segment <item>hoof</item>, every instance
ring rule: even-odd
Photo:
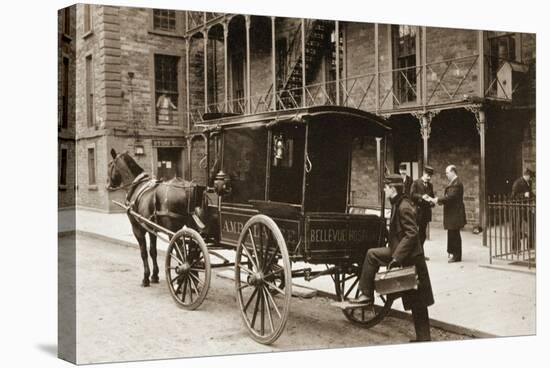
[[[150,286],[150,282],[147,280],[148,281],[143,280],[141,286],[144,287],[148,287]]]
[[[158,284],[159,282],[159,278],[157,277],[152,277],[151,279],[151,283]]]

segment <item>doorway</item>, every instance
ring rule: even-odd
[[[175,177],[182,177],[181,157],[182,153],[182,148],[158,148],[157,167],[157,177],[161,180],[167,180],[171,179]]]

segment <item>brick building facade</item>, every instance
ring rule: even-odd
[[[436,194],[442,194],[446,181],[444,170],[448,164],[455,164],[465,185],[465,199],[469,226],[481,225],[486,194],[509,192],[512,182],[526,166],[535,169],[535,34],[526,34],[416,26],[345,22],[122,7],[78,5],[72,8],[76,11],[76,106],[76,143],[78,205],[106,211],[114,210],[110,200],[120,199],[121,193],[109,193],[104,189],[110,149],[128,150],[145,169],[158,177],[178,175],[204,183],[206,178],[200,163],[204,155],[203,140],[194,125],[210,114],[225,113],[247,114],[322,104],[341,105],[362,109],[384,116],[393,128],[392,138],[387,144],[387,168],[395,172],[400,162],[406,162],[415,178],[426,162],[435,167],[434,186]],[[376,206],[379,200],[376,191],[374,142],[357,138],[353,148],[351,198],[354,206]],[[441,207],[434,212],[434,223],[441,223]]]

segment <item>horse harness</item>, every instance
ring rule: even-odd
[[[180,185],[172,183],[168,183],[152,179],[145,173],[143,173],[134,179],[126,198],[127,211],[133,210],[137,212],[137,208],[136,207],[144,194],[159,187],[159,185],[166,187],[165,196],[164,200],[167,201],[169,188],[173,188],[184,189],[188,197],[187,206],[187,213],[192,215],[191,203],[197,203],[195,198],[197,194],[195,189],[197,186],[194,182],[189,185]],[[149,218],[149,220],[156,222],[158,218],[166,216],[176,219],[184,219],[186,216],[167,210],[163,211],[159,211],[157,205],[157,196],[153,195],[153,212]],[[141,186],[138,185],[143,183],[147,183]]]

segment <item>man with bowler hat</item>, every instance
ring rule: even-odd
[[[422,177],[414,181],[411,187],[410,198],[413,203],[416,207],[416,217],[419,233],[419,240],[424,251],[424,245],[427,235],[426,233],[428,224],[432,219],[432,208],[434,204],[431,200],[434,196],[433,186],[431,182],[431,178],[435,170],[430,166],[426,165],[424,168]],[[427,261],[430,258],[425,257]]]
[[[512,242],[511,240],[512,251],[516,251],[521,247],[522,239],[526,237],[527,239],[529,248],[533,248],[535,235],[535,219],[534,212],[529,211],[529,207],[525,206],[518,206],[514,216],[512,216]],[[532,180],[536,174],[528,168],[526,168],[521,177],[513,182],[511,197],[516,201],[522,203],[528,203],[536,198],[535,197],[532,188]]]
[[[418,240],[418,231],[413,204],[404,193],[404,183],[400,175],[392,174],[386,176],[384,189],[385,195],[392,205],[390,224],[388,238],[388,247],[372,248],[368,250],[363,264],[359,287],[362,294],[349,302],[359,304],[363,307],[371,307],[374,302],[374,278],[380,266],[394,267],[415,265],[418,277],[418,288],[404,292],[402,297],[403,305],[406,310],[411,310],[415,327],[416,337],[412,342],[431,340],[428,307],[434,303],[433,295],[427,267],[422,248]]]

